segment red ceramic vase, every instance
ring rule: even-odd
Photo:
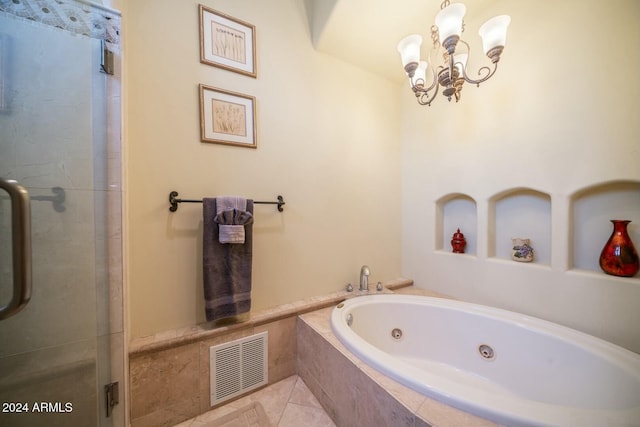
[[[453,234],[452,238],[451,243],[453,250],[454,253],[464,253],[464,252],[466,245],[466,240],[463,233],[461,233],[459,227],[456,232]]]
[[[638,254],[628,233],[627,226],[631,221],[629,220],[610,220],[613,224],[613,231],[609,239],[602,250],[599,260],[600,266],[605,273],[617,276],[630,277],[635,275],[638,271],[640,266]]]

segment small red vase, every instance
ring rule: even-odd
[[[452,238],[451,243],[453,250],[454,253],[464,253],[464,252],[466,245],[466,240],[463,233],[461,233],[459,228],[456,230],[458,231],[453,234]]]
[[[613,231],[609,239],[602,250],[599,260],[600,266],[605,273],[612,275],[626,277],[634,276],[638,271],[640,266],[638,254],[628,233],[627,226],[631,221],[629,220],[610,220],[613,224]]]

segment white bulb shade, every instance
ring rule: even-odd
[[[426,85],[426,73],[428,65],[429,64],[425,61],[420,61],[418,67],[415,72],[414,77],[410,80],[410,84],[412,87],[418,84],[419,83],[423,85],[423,86]]]
[[[422,42],[422,37],[419,35],[411,35],[402,39],[397,45],[397,49],[401,56],[402,62],[403,67],[410,63],[420,61],[420,49]]]
[[[479,35],[482,37],[483,47],[485,54],[490,50],[498,46],[505,46],[506,40],[507,28],[511,20],[510,16],[506,15],[500,15],[490,19],[481,26],[479,30]]]
[[[462,26],[463,18],[466,12],[466,7],[460,3],[456,3],[448,6],[443,9],[436,15],[435,24],[438,28],[440,42],[442,43],[449,37],[455,35],[460,36],[462,31]]]
[[[463,74],[463,68],[467,66],[466,65],[468,58],[468,54],[466,53],[462,53],[458,54],[454,54],[454,62],[455,66],[459,69],[460,74]]]

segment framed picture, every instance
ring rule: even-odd
[[[239,73],[256,78],[257,74],[256,55],[255,26],[204,6],[199,4],[200,26],[200,62]]]
[[[256,115],[255,97],[250,96],[200,84],[199,89],[200,93],[201,141],[205,142],[240,146],[252,148],[257,148]]]

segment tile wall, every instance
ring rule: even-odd
[[[296,317],[289,317],[272,322],[235,329],[217,336],[166,348],[130,355],[131,423],[132,427],[173,425],[210,410],[210,368],[209,347],[255,334],[268,330],[269,338],[268,346],[269,376],[268,380],[271,384],[295,374],[297,345],[295,331]]]
[[[358,293],[342,291],[332,294],[300,301],[252,314],[241,323],[211,329],[212,325],[202,325],[136,339],[129,345],[129,373],[131,401],[131,427],[158,426],[171,426],[210,410],[209,361],[209,347],[266,331],[269,335],[268,354],[269,385],[296,374],[298,345],[296,324],[298,315],[334,305],[341,300]],[[401,279],[384,283],[386,287],[411,285],[412,281]]]
[[[257,317],[241,324],[218,328],[213,330],[188,333],[167,340],[163,339],[141,340],[134,344],[130,356],[131,425],[135,427],[154,426],[170,426],[210,410],[210,370],[209,347],[266,331],[268,332],[268,383],[273,384],[296,373],[296,356],[297,352],[296,323],[297,311],[276,315],[272,319]]]

